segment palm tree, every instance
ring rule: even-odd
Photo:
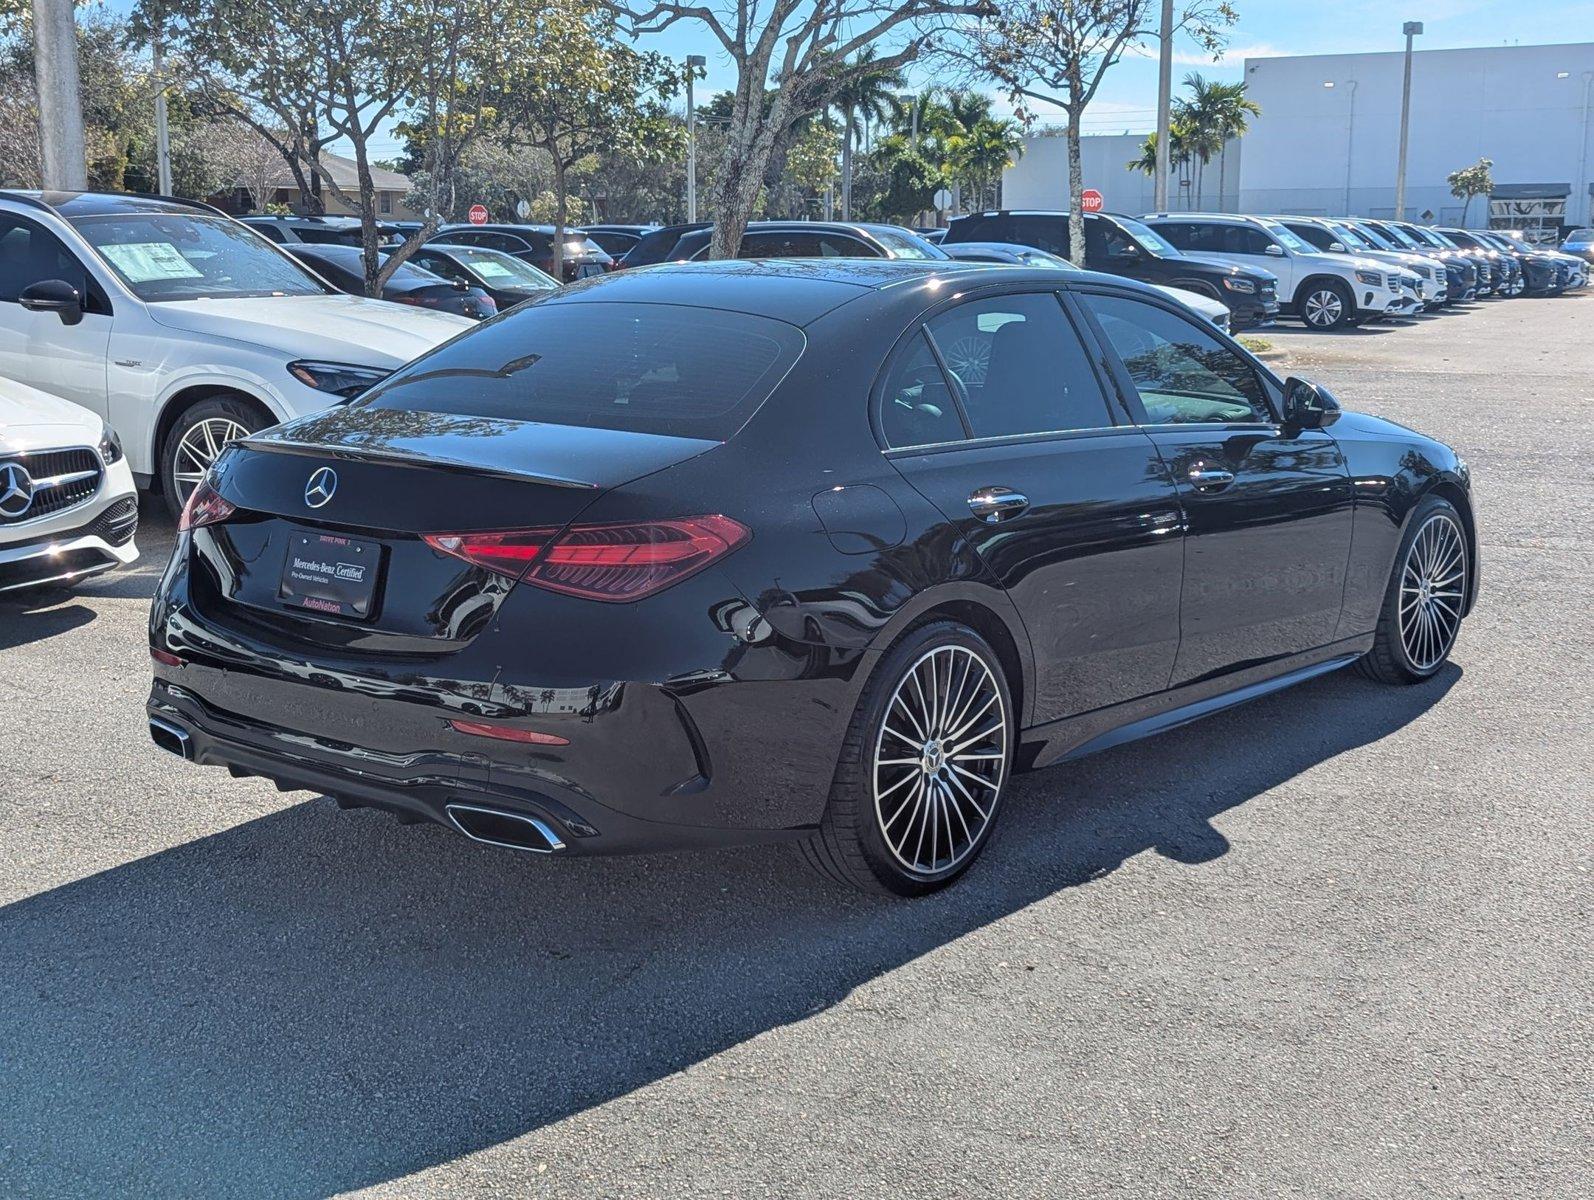
[[[873,46],[863,49],[849,66],[856,72],[830,92],[830,104],[842,113],[842,219],[851,219],[852,160],[855,137],[872,120],[886,120],[895,109],[895,94],[903,85],[903,77],[899,69],[869,69],[868,65],[877,57],[877,51]]]
[[[991,98],[984,93],[961,90],[952,90],[944,94],[943,100],[930,115],[930,125],[940,142],[943,169],[949,174],[953,199],[953,212],[961,211],[961,187],[963,179],[951,150],[954,138],[967,138],[981,122],[993,119],[993,106]]]
[[[999,207],[1001,173],[1022,154],[1024,138],[1021,126],[1012,119],[986,117],[978,120],[965,132],[954,135],[947,140],[948,155],[960,175],[967,178],[976,190],[976,204],[982,204],[988,191]]]
[[[1220,157],[1219,204],[1221,208],[1226,188],[1226,146],[1228,141],[1245,133],[1249,127],[1249,118],[1260,115],[1260,105],[1246,96],[1246,83],[1224,83],[1208,80],[1193,71],[1185,77],[1184,84],[1190,91],[1191,98],[1180,105],[1196,135],[1192,139],[1192,150],[1204,168],[1214,153]]]
[[[1184,177],[1188,171],[1192,157],[1189,123],[1182,115],[1176,115],[1170,120],[1169,139],[1170,169]],[[1140,157],[1126,164],[1130,170],[1138,170],[1150,177],[1155,177],[1157,172],[1157,133],[1147,134]]]

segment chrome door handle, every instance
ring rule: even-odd
[[[983,521],[994,524],[1007,517],[1016,516],[1028,507],[1028,497],[1002,485],[981,488],[970,494],[967,502],[972,512]]]
[[[1217,490],[1232,484],[1235,478],[1234,473],[1226,469],[1211,467],[1197,462],[1187,470],[1187,477],[1197,490]]]

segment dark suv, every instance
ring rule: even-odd
[[[1278,316],[1277,276],[1261,268],[1219,265],[1187,257],[1161,236],[1141,222],[1119,214],[1085,214],[1086,268],[1177,288],[1219,300],[1231,310],[1231,328],[1245,328],[1268,324]],[[995,241],[1025,245],[1069,258],[1068,213],[1044,211],[989,211],[952,219],[943,242]]]

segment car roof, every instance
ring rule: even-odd
[[[739,259],[660,264],[602,276],[573,284],[546,302],[623,302],[672,304],[746,312],[775,318],[797,325],[807,325],[838,307],[873,292],[880,293],[917,284],[930,284],[941,296],[940,285],[952,278],[964,289],[994,282],[1059,284],[1061,272],[1054,268],[953,260],[920,260],[833,258]],[[1069,285],[1097,282],[1155,293],[1155,289],[1117,276],[1083,272],[1066,274]]]
[[[136,213],[161,213],[175,215],[227,215],[207,204],[181,198],[130,193],[107,193],[84,191],[46,191],[30,189],[0,189],[0,200],[10,200],[31,207],[50,211],[64,218],[97,215],[124,215]]]

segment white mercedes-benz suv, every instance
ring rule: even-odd
[[[175,513],[224,442],[348,398],[425,351],[476,324],[467,318],[339,293],[249,228],[202,203],[117,194],[0,191],[0,374],[66,398],[102,416],[120,435],[137,482],[158,487]]]
[[[1280,310],[1296,315],[1311,329],[1326,331],[1405,312],[1411,306],[1403,298],[1400,268],[1353,255],[1321,253],[1275,219],[1230,214],[1160,213],[1141,219],[1185,254],[1221,263],[1264,267],[1278,275]]]
[[[118,439],[101,418],[79,406],[0,377],[0,593],[47,583],[63,583],[133,562],[139,556],[134,541],[138,518],[137,498],[133,479]]]

